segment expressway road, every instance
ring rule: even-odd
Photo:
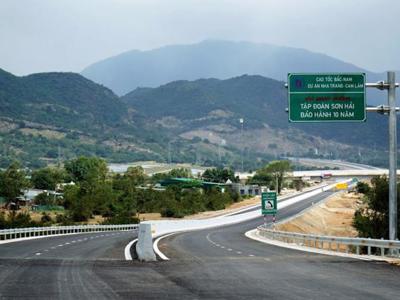
[[[290,160],[294,162],[298,162],[307,165],[322,167],[339,167],[337,168],[342,169],[367,170],[379,170],[380,168],[374,166],[344,161],[336,160],[317,159],[305,158],[295,158],[291,157]]]
[[[0,299],[28,298],[45,299],[111,299],[120,297],[115,290],[123,291],[129,279],[125,277],[124,270],[131,271],[131,266],[124,259],[124,246],[137,235],[132,232],[97,232],[93,233],[60,236],[23,241],[0,245]],[[116,285],[110,286],[107,277],[110,273],[117,278]]]
[[[244,223],[228,226],[174,235],[164,239],[159,243],[160,249],[172,260],[150,263],[123,260],[124,247],[133,237],[133,232],[116,232],[84,234],[40,239],[0,245],[0,298],[73,299],[272,299],[353,299],[357,298],[370,299],[386,298],[391,299],[398,298],[400,287],[398,283],[400,268],[383,263],[370,262],[312,254],[270,246],[245,238],[244,232],[262,223],[262,217]],[[317,202],[332,193],[326,192],[283,209],[279,213],[277,220],[287,218],[310,206],[312,202]]]
[[[231,226],[174,235],[161,240],[159,247],[172,261],[163,263],[173,267],[173,273],[170,268],[162,273],[166,282],[170,281],[175,282],[183,298],[220,299],[398,299],[400,294],[400,286],[398,281],[400,277],[400,268],[384,263],[366,261],[307,253],[268,245],[251,240],[245,237],[243,233],[258,226],[264,221],[260,218],[255,220]],[[287,218],[304,209],[312,203],[320,200],[331,193],[326,191],[325,195],[319,195],[281,210],[277,220]],[[170,295],[171,300],[178,295]]]

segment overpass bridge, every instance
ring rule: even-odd
[[[388,175],[389,173],[388,169],[348,169],[344,170],[323,170],[301,171],[294,171],[289,173],[289,177],[295,178],[310,177],[320,177],[328,174],[333,177],[366,177],[382,175]],[[399,170],[398,173],[399,175]]]

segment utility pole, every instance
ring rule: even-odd
[[[57,163],[59,169],[61,166],[61,152],[59,144],[58,146],[58,152]]]
[[[241,126],[241,132],[240,136],[241,144],[241,170],[243,174],[244,171],[243,154],[244,148],[243,134],[244,120],[243,118],[242,118],[239,119]]]
[[[168,161],[170,165],[172,160],[171,157],[171,141],[169,141],[168,144]]]
[[[221,165],[221,143],[219,143],[218,146],[218,155],[219,165]]]

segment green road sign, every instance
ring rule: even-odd
[[[362,122],[366,120],[365,73],[357,73],[339,74],[335,73],[319,74],[288,73],[289,122]]]
[[[275,215],[277,212],[277,193],[275,192],[262,192],[261,196],[262,204],[262,214],[265,215]]]

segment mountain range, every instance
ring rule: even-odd
[[[378,158],[378,164],[383,162],[379,153],[384,153],[387,139],[387,118],[376,114],[370,114],[366,123],[356,124],[288,124],[286,91],[283,82],[257,75],[245,75],[224,80],[214,79],[203,79],[192,81],[175,81],[156,88],[138,88],[122,97],[118,97],[109,89],[74,73],[42,73],[18,77],[0,69],[0,166],[4,166],[15,158],[23,161],[27,166],[36,167],[81,155],[97,155],[113,162],[127,162],[135,160],[149,160],[199,163],[206,165],[239,166],[242,156],[247,168],[254,168],[271,159],[284,156],[308,156],[344,158],[355,161],[372,160]]]
[[[387,130],[387,117],[372,113],[368,114],[367,122],[347,124],[343,123],[297,124],[289,123],[285,109],[287,105],[287,92],[283,86],[287,72],[365,72],[371,82],[384,78],[384,74],[376,74],[325,55],[299,49],[243,42],[207,41],[192,45],[170,46],[150,51],[132,51],[92,65],[83,71],[84,76],[74,73],[40,73],[19,77],[0,69],[0,168],[16,158],[32,168],[82,155],[97,155],[113,162],[127,162],[135,160],[149,160],[199,163],[205,165],[240,166],[242,158],[247,169],[255,168],[269,160],[285,156],[302,156],[339,158],[360,162],[384,165],[386,160]],[[377,104],[385,103],[385,92],[376,90],[369,93],[369,103]],[[259,75],[242,75],[246,73]]]
[[[386,79],[386,75],[372,72],[324,54],[313,52],[303,49],[247,42],[237,42],[217,40],[207,40],[199,43],[187,45],[173,45],[146,51],[132,50],[94,63],[83,70],[81,74],[94,81],[110,88],[118,95],[123,95],[139,87],[156,87],[176,80],[192,80],[212,78],[227,79],[245,74],[263,76],[285,82],[288,73],[305,72],[361,72],[366,73],[367,81],[372,82]],[[368,88],[367,95],[368,103],[372,105],[379,105],[387,101],[383,92]]]

